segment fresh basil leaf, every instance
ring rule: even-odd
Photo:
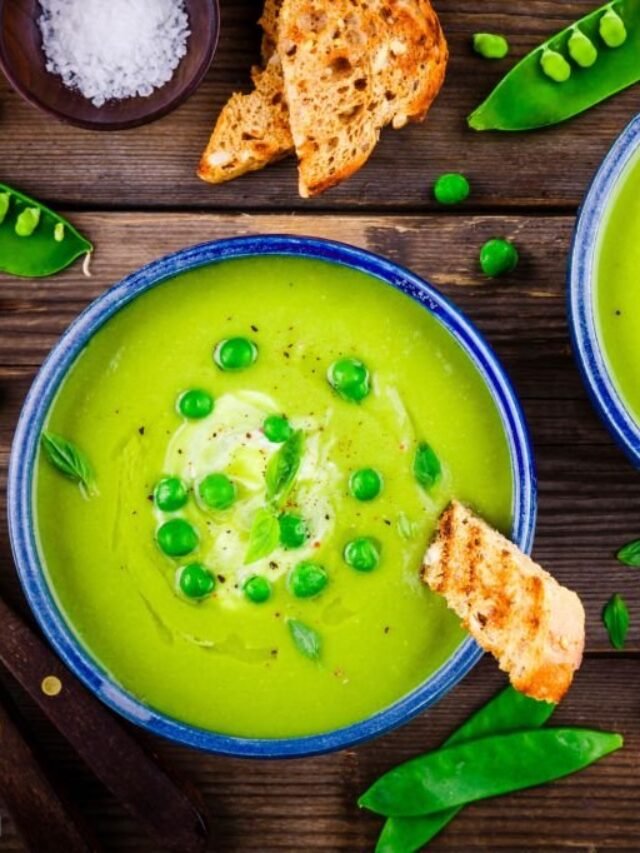
[[[400,536],[406,540],[410,540],[414,537],[416,530],[416,526],[404,512],[399,512],[397,519],[397,529]]]
[[[304,434],[299,430],[291,435],[271,458],[268,464],[265,476],[267,489],[267,498],[278,505],[282,504],[291,490],[301,462],[304,445]]]
[[[95,477],[91,464],[85,454],[70,441],[58,435],[48,432],[43,432],[41,436],[41,445],[48,460],[56,469],[66,477],[79,485],[81,489],[88,497],[96,494]]]
[[[436,454],[430,446],[425,441],[418,445],[414,459],[413,472],[418,483],[427,491],[437,483],[441,476],[442,471],[441,464]]]
[[[634,567],[640,567],[640,539],[628,543],[619,550],[616,555],[619,562],[627,566]]]
[[[300,652],[308,658],[314,660],[319,660],[321,653],[321,637],[314,629],[295,619],[289,619],[287,623],[294,643]]]
[[[627,604],[623,597],[618,594],[614,594],[604,607],[602,617],[605,626],[608,632],[610,641],[612,646],[617,649],[623,649],[624,647],[630,624],[630,616]]]
[[[253,520],[249,538],[249,542],[244,562],[248,565],[272,553],[279,544],[280,536],[280,528],[278,519],[274,512],[267,508],[259,508],[256,513]]]

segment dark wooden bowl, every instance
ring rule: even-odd
[[[203,79],[213,58],[217,46],[220,27],[218,0],[184,0],[189,17],[191,34],[187,46],[187,53],[180,63],[170,81],[147,97],[135,97],[119,101],[112,101],[99,108],[79,93],[65,87],[60,78],[46,71],[40,31],[37,22],[41,11],[38,0],[0,0],[0,66],[14,88],[29,102],[61,120],[90,130],[121,130],[145,124],[166,115],[189,97]]]

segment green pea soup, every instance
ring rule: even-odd
[[[73,442],[91,460],[97,492],[89,498],[40,455],[34,485],[39,551],[54,598],[82,646],[117,683],[157,711],[211,731],[245,737],[291,737],[321,733],[357,722],[388,706],[421,684],[455,651],[464,636],[455,616],[419,580],[420,563],[439,514],[454,494],[507,533],[511,523],[512,471],[508,445],[498,411],[475,365],[446,329],[418,304],[394,288],[362,273],[321,261],[275,256],[225,261],[181,275],[144,293],[108,321],[80,354],[58,392],[47,417],[46,429]],[[222,342],[244,338],[256,346],[255,360],[229,359],[230,370],[213,359]],[[335,363],[355,384],[359,402],[347,399],[328,382]],[[358,500],[350,484],[355,473],[367,470],[378,473],[379,485]],[[206,391],[214,406],[180,406],[186,391]],[[171,556],[159,546],[168,540],[172,531],[171,548],[189,552]],[[417,452],[423,453],[420,479],[414,470]],[[180,538],[183,527],[196,534]]]
[[[636,421],[640,422],[640,157],[636,156],[627,168],[605,214],[597,251],[594,297],[598,333],[611,376],[618,392]]]

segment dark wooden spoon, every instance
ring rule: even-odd
[[[161,848],[184,853],[202,853],[207,845],[207,826],[195,802],[195,793],[176,783],[159,763],[157,756],[147,753],[105,706],[90,694],[28,626],[0,598],[0,661],[29,694],[93,772],[142,824]]]

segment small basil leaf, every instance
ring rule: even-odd
[[[300,652],[308,658],[314,660],[319,660],[321,653],[321,637],[314,629],[295,619],[289,619],[287,623],[294,643]]]
[[[278,546],[280,537],[280,527],[277,516],[270,509],[262,508],[255,513],[250,533],[248,546],[244,562],[250,564],[261,558],[268,556]]]
[[[627,604],[623,597],[618,594],[614,594],[604,607],[602,617],[605,626],[608,632],[610,641],[612,646],[617,649],[623,649],[626,641],[630,623],[630,616]]]
[[[269,461],[265,475],[267,490],[267,499],[277,504],[282,504],[290,491],[300,466],[304,445],[304,434],[299,430],[292,434],[288,440],[282,445]]]
[[[625,565],[632,567],[640,567],[640,539],[631,542],[622,547],[616,554],[618,561]]]
[[[49,432],[43,432],[41,436],[41,445],[48,460],[56,469],[66,477],[79,485],[85,494],[89,496],[96,494],[95,479],[91,464],[83,452],[71,442],[64,438]]]
[[[415,477],[417,481],[425,490],[429,490],[437,483],[441,476],[442,471],[441,464],[437,456],[433,450],[426,442],[421,442],[417,448],[414,460],[413,471]]]

